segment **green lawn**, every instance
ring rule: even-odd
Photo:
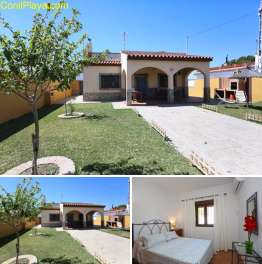
[[[100,231],[106,232],[111,234],[126,238],[130,239],[130,231],[125,229],[111,228],[103,228],[105,229],[100,229]]]
[[[81,104],[75,105],[75,111],[81,111],[89,115],[82,118],[71,120],[61,120],[57,116],[65,111],[63,106],[56,109],[55,107],[42,109],[40,112],[41,119],[40,124],[40,157],[56,155],[62,155],[70,158],[75,162],[77,170],[76,174],[116,174],[120,175],[145,174],[201,174],[192,164],[171,146],[164,142],[161,136],[153,129],[140,117],[130,109],[122,110],[114,110],[109,102],[101,104]],[[32,159],[31,134],[33,130],[32,119],[32,115],[28,114],[16,120],[11,121],[0,126],[0,173],[4,173],[6,170]]]
[[[67,233],[62,231],[60,232],[54,230],[56,229],[43,228],[38,231],[46,235],[29,236],[33,231],[29,231],[23,234],[20,241],[21,247],[21,255],[27,254],[31,254],[36,256],[40,264],[99,264],[99,262],[92,256],[75,240]],[[15,257],[15,247],[16,241],[15,239],[8,241],[8,239],[0,239],[0,263],[10,258]]]
[[[223,114],[231,116],[242,119],[246,119],[246,114],[247,112],[251,112],[257,114],[262,114],[262,102],[258,102],[253,104],[248,107],[247,107],[243,105],[240,106],[236,105],[228,105],[230,104],[224,105],[217,105],[218,107],[218,112]]]

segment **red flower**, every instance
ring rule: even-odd
[[[243,226],[244,227],[244,231],[247,231],[249,236],[249,240],[251,236],[251,235],[257,228],[257,224],[255,218],[252,216],[246,216],[245,218],[245,222]]]

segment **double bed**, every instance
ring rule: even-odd
[[[159,220],[153,220],[142,224],[133,224],[133,258],[140,264],[209,264],[214,254],[213,246],[211,240],[206,240],[180,237],[176,235],[175,231],[170,231],[170,224]]]

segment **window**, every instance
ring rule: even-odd
[[[195,202],[196,223],[196,226],[203,227],[213,227],[214,225],[214,201],[212,200],[205,200],[207,201],[203,201]]]
[[[158,75],[159,77],[159,87],[162,88],[167,88],[168,86],[168,76],[164,74],[160,74]]]
[[[121,88],[120,81],[120,75],[118,74],[101,74],[100,77],[100,89],[119,89]]]
[[[60,220],[60,214],[49,214],[49,221],[52,222],[59,222]]]
[[[231,82],[231,90],[237,90],[238,84],[237,82]]]

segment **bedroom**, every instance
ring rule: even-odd
[[[262,224],[262,178],[227,178],[219,177],[209,178],[203,177],[185,178],[145,178],[133,178],[132,190],[133,212],[132,216],[133,224],[133,264],[148,264],[209,264],[262,263],[262,236],[261,232]],[[248,231],[244,231],[244,223],[248,223]],[[248,253],[251,249],[252,254]],[[250,239],[247,238],[250,233]],[[245,219],[249,214],[249,218]]]

